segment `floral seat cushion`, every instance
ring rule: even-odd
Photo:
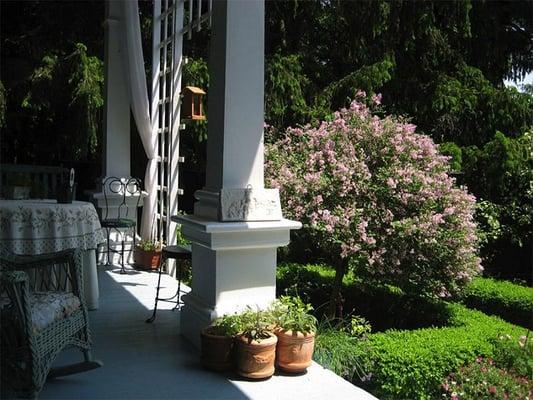
[[[81,307],[79,298],[70,292],[38,292],[31,294],[30,298],[32,326],[34,333],[37,333],[50,325],[54,322],[70,316]]]
[[[70,316],[76,311],[80,309],[81,305],[79,298],[70,292],[59,292],[38,292],[30,294],[30,301],[32,328],[33,332],[36,334],[43,330],[55,322]],[[9,307],[11,302],[8,297],[4,295],[0,300],[0,308],[5,309]]]

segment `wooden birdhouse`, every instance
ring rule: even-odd
[[[191,86],[184,87],[183,93],[182,114],[182,118],[188,120],[205,120],[206,118],[204,114],[203,107],[203,96],[207,93],[200,88]]]

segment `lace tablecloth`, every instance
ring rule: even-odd
[[[85,250],[96,249],[98,244],[105,241],[97,213],[92,203],[75,201],[70,204],[59,204],[54,200],[0,200],[0,250],[23,255],[31,255],[49,253],[74,248]]]

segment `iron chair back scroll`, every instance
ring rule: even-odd
[[[136,244],[137,223],[136,225],[136,213],[140,203],[142,192],[142,181],[136,178],[127,178],[109,177],[104,180],[102,191],[104,195],[105,207],[101,224],[106,231],[107,241],[107,265],[110,265],[110,257],[111,253],[117,253],[121,255],[121,273],[125,273],[125,258],[124,254],[125,250],[125,234],[123,231],[131,230],[133,241],[133,249]],[[120,236],[121,245],[120,250],[112,249],[110,243],[110,238],[112,230]],[[133,211],[128,209],[134,205]],[[135,200],[130,200],[135,197]]]

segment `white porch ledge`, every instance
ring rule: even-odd
[[[237,376],[213,373],[200,368],[199,353],[179,334],[179,310],[171,311],[172,304],[160,302],[160,309],[154,324],[147,324],[143,321],[151,315],[158,274],[129,270],[129,274],[121,275],[112,270],[100,266],[99,275],[101,294],[100,310],[90,312],[94,356],[104,362],[104,367],[86,373],[69,376],[47,382],[39,397],[43,399],[266,399],[326,399],[376,400],[371,395],[318,365],[314,363],[305,375],[297,376],[275,375],[267,381],[253,382],[240,380]],[[172,295],[176,290],[177,282],[165,274],[162,278],[163,295]],[[63,353],[59,362],[79,361],[81,352]]]
[[[178,216],[170,217],[175,222],[182,225],[182,232],[184,236],[198,244],[208,247],[213,250],[233,250],[242,249],[273,248],[287,245],[290,240],[289,232],[293,229],[300,229],[302,225],[300,222],[285,219],[278,221],[238,222],[224,222],[214,221],[196,216]]]
[[[204,218],[192,215],[188,216],[179,216],[172,216],[171,219],[179,223],[187,223],[195,227],[208,233],[232,232],[247,231],[268,231],[275,230],[298,229],[302,227],[300,222],[284,219],[277,221],[263,221],[241,222],[224,222],[214,221]]]

